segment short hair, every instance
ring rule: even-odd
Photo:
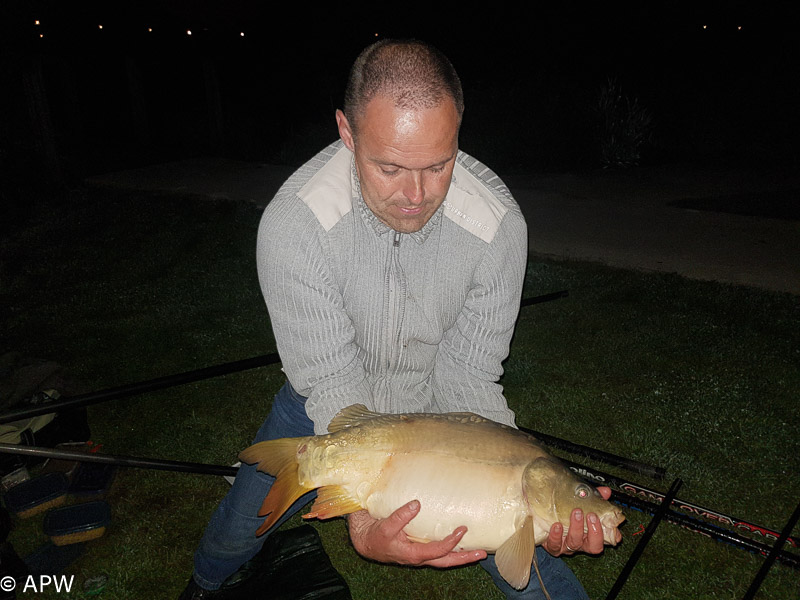
[[[454,102],[460,122],[464,108],[463,91],[459,77],[449,59],[440,51],[427,43],[416,40],[402,40],[384,39],[369,46],[357,57],[351,69],[344,97],[344,113],[354,131],[358,120],[363,114],[368,102],[378,95],[392,99],[397,107],[416,109],[438,107],[446,96]]]

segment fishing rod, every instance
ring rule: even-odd
[[[150,380],[116,387],[96,392],[63,398],[58,401],[28,409],[15,410],[0,416],[0,425],[41,415],[85,406],[118,398],[122,398],[163,389],[280,362],[279,356],[275,353]],[[654,478],[664,479],[666,471],[662,468],[619,456],[520,426],[520,429],[550,446]]]
[[[106,464],[129,468],[134,468],[235,477],[239,467],[159,459],[109,455],[57,449],[22,446],[11,444],[0,444],[0,452],[42,458],[47,458]],[[740,549],[765,555],[770,551],[770,547],[757,541],[742,537],[726,529],[696,519],[681,513],[669,510],[664,518],[669,522]],[[611,500],[621,505],[652,514],[659,509],[659,504],[612,490]],[[613,476],[590,471],[584,466],[560,459],[592,483],[614,483]],[[777,556],[777,561],[800,570],[800,556],[781,550]]]
[[[29,446],[20,446],[12,444],[0,443],[0,453],[6,453],[44,459],[54,459],[103,464],[116,466],[190,473],[226,476],[236,476],[239,468],[230,466],[160,459],[111,455],[96,453],[89,454],[78,451]]]
[[[672,510],[668,509],[664,517],[666,521],[721,543],[756,554],[766,555],[772,551],[774,547],[739,535],[731,531]],[[612,490],[611,501],[622,506],[652,515],[664,505],[655,503]],[[787,566],[800,570],[800,555],[781,549],[776,555],[776,560]]]
[[[779,538],[773,546],[769,554],[756,575],[742,600],[752,600],[766,577],[768,572],[774,563],[779,557],[781,549],[785,543],[795,525],[800,519],[800,504],[798,504],[789,520],[784,527]]]
[[[48,403],[32,408],[19,409],[0,415],[0,425],[37,416],[86,406],[110,400],[124,398],[186,384],[281,362],[277,352],[255,357],[161,377],[146,381],[123,385],[99,391],[62,398],[55,402]]]
[[[559,457],[561,461],[579,475],[596,485],[606,485],[637,498],[646,498],[657,505],[664,501],[664,494],[641,485],[630,482],[616,476],[593,469]],[[721,523],[737,529],[761,536],[772,541],[778,539],[779,534],[775,531],[750,522],[740,518],[716,511],[676,498],[671,503],[675,508],[690,513],[694,516]],[[797,538],[789,536],[787,539],[792,546],[797,548],[799,542]]]
[[[633,472],[662,480],[666,475],[666,470],[661,467],[648,465],[637,461],[571,442],[540,432],[520,426],[519,430],[529,434],[543,442],[549,446],[575,454],[594,459],[607,464],[620,467]]]
[[[86,406],[114,399],[124,398],[256,368],[278,363],[281,359],[277,353],[268,354],[162,377],[146,381],[123,385],[95,392],[69,397],[63,397],[57,401],[31,408],[14,410],[0,416],[0,425],[37,416]],[[649,465],[575,443],[534,430],[520,428],[550,446],[641,474],[663,480],[666,473],[663,468]],[[544,302],[568,296],[568,291],[560,291],[550,294],[529,298],[522,301],[522,305]]]
[[[682,480],[678,478],[672,484],[666,496],[666,500],[655,512],[654,516],[649,523],[641,538],[632,552],[614,584],[608,594],[605,600],[614,600],[618,595],[641,556],[645,548],[651,539],[657,528],[667,515],[668,507],[682,485]]]
[[[157,378],[151,380],[118,386],[104,390],[73,396],[32,408],[19,409],[0,415],[0,425],[37,416],[86,406],[110,400],[123,398],[164,389],[229,374],[279,363],[281,359],[277,353],[270,353],[264,355]],[[569,296],[568,290],[563,290],[521,300],[520,307],[551,301]]]

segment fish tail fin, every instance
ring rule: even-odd
[[[297,499],[313,489],[301,485],[299,481],[297,456],[298,451],[308,438],[281,438],[257,443],[241,452],[238,457],[243,463],[253,464],[257,463],[258,470],[277,477],[259,510],[258,516],[268,517],[257,530],[255,535],[260,535],[269,530]]]

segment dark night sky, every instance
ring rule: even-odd
[[[797,42],[787,3],[726,2],[714,3],[649,2],[637,5],[581,2],[533,3],[512,9],[498,3],[466,10],[433,9],[431,4],[369,5],[362,10],[356,2],[316,12],[304,3],[277,5],[259,0],[174,0],[154,1],[2,0],[0,75],[9,90],[22,91],[21,76],[30,55],[43,57],[45,88],[62,148],[67,146],[77,127],[95,145],[130,149],[132,72],[141,92],[151,134],[148,161],[159,157],[151,148],[185,138],[185,146],[207,151],[197,130],[206,126],[206,67],[213,62],[230,142],[227,153],[247,158],[296,161],[307,149],[285,150],[288,138],[310,135],[309,147],[333,136],[332,111],[339,105],[346,69],[361,48],[380,37],[417,37],[438,45],[452,60],[464,81],[467,103],[464,134],[466,144],[491,146],[495,137],[511,150],[535,137],[541,147],[523,157],[523,163],[538,164],[547,156],[561,156],[566,163],[582,162],[591,152],[578,150],[591,144],[592,110],[599,88],[612,76],[656,116],[659,159],[690,159],[736,148],[773,149],[778,156],[793,148],[798,125]],[[6,98],[0,132],[10,139],[25,139],[23,102]]]

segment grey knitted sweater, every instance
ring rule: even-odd
[[[460,151],[449,192],[442,206],[419,232],[400,235],[379,221],[362,200],[352,154],[340,141],[324,149],[288,179],[265,210],[258,230],[257,253],[258,273],[285,374],[296,391],[307,397],[306,410],[318,434],[325,434],[330,420],[344,407],[359,402],[374,410],[388,413],[471,411],[502,423],[514,424],[514,414],[508,407],[499,384],[519,306],[527,252],[527,232],[523,216],[505,185],[489,168]]]

